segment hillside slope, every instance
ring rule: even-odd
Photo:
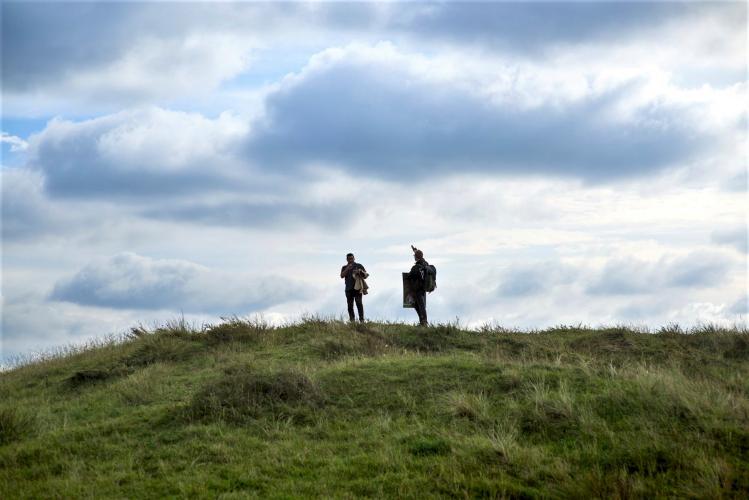
[[[501,497],[677,497],[744,498],[749,494],[749,333],[708,327],[687,334],[673,327],[652,335],[621,328],[599,329],[563,327],[532,333],[487,329],[474,333],[449,324],[424,329],[402,324],[371,323],[356,325],[313,319],[276,329],[257,321],[234,320],[198,331],[179,323],[152,331],[134,330],[132,339],[22,366],[0,375],[0,498],[219,496],[224,497],[478,496]]]

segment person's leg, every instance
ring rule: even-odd
[[[426,300],[426,294],[423,292],[415,294],[415,304],[419,320],[420,325],[427,325]]]
[[[360,323],[361,322],[365,321],[364,320],[363,299],[362,301],[363,296],[361,292],[356,292],[355,297],[355,299]]]
[[[419,305],[419,324],[425,326],[427,325],[427,295],[424,291],[416,295],[416,301]]]
[[[346,291],[347,306],[348,310],[349,318],[350,321],[355,321],[354,311],[353,307],[354,303],[354,293],[356,292],[350,291]]]
[[[421,319],[422,315],[421,308],[418,296],[419,296],[418,292],[416,292],[412,295],[414,300],[413,302],[414,306],[414,310],[415,310],[419,319],[419,323],[421,323]]]

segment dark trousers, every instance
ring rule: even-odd
[[[348,310],[349,318],[350,321],[355,321],[354,311],[353,306],[355,300],[360,322],[361,321],[364,322],[364,314],[362,298],[362,293],[358,291],[354,290],[346,290],[346,294]]]
[[[426,300],[426,292],[422,291],[423,292],[417,292],[414,294],[415,302],[415,308],[419,318],[419,324],[425,326],[429,323],[427,321]]]

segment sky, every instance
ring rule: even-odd
[[[2,1],[2,361],[121,333],[136,325],[154,326],[181,317],[198,326],[234,316],[262,318],[277,325],[309,315],[340,317],[347,311],[340,273],[348,251],[370,272],[364,313],[371,319],[416,322],[415,311],[401,308],[401,273],[411,268],[413,243],[437,269],[437,290],[426,299],[430,321],[529,329],[565,324],[625,325],[654,329],[670,324],[747,325],[747,5],[743,2],[525,2],[94,3]]]

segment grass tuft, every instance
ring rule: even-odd
[[[139,339],[135,345],[135,349],[125,357],[124,364],[128,367],[141,367],[160,362],[175,362],[184,361],[197,354],[202,350],[199,337],[192,332],[182,329],[165,329],[157,329],[153,334],[146,335]]]
[[[425,435],[423,436],[416,436],[405,439],[404,442],[408,450],[412,455],[417,456],[445,455],[451,452],[451,447],[448,441],[440,437],[432,435]]]
[[[505,463],[509,463],[516,458],[516,454],[520,448],[518,441],[518,431],[515,425],[510,422],[503,421],[497,423],[488,437],[491,447],[495,454],[502,458]]]
[[[141,369],[134,371],[127,376],[123,378],[111,387],[112,393],[118,396],[119,400],[124,404],[129,405],[144,405],[161,402],[169,395],[166,391],[165,384],[169,376],[167,369],[167,365],[163,363],[155,363]]]
[[[741,360],[749,360],[749,335],[745,335],[741,336],[736,336],[733,340],[732,345],[724,353],[724,357],[728,359]]]
[[[452,323],[435,325],[427,327],[412,327],[398,331],[398,334],[389,339],[392,344],[412,351],[430,353],[438,353],[454,349],[473,350],[479,350],[485,345],[478,333],[461,330]]]
[[[271,373],[259,373],[246,366],[240,366],[227,370],[222,377],[204,386],[193,398],[188,411],[189,417],[201,420],[217,420],[240,423],[249,420],[267,417],[274,419],[287,418],[294,420],[305,420],[309,410],[322,406],[324,400],[318,387],[306,376],[296,371],[283,370]]]
[[[0,408],[0,447],[13,442],[18,441],[31,434],[35,430],[36,420],[33,416],[15,408]]]
[[[119,372],[109,369],[82,369],[74,372],[71,376],[66,379],[67,386],[70,388],[75,389],[95,383],[105,381],[119,374]]]
[[[209,327],[206,331],[206,337],[209,344],[215,344],[231,342],[237,342],[249,344],[257,343],[262,340],[272,331],[272,327],[261,317],[246,319],[236,317],[225,318],[221,324]]]
[[[485,422],[490,420],[490,407],[489,402],[483,393],[479,393],[475,394],[463,392],[452,392],[446,395],[445,402],[445,408],[450,416],[457,418],[465,419],[476,422]]]
[[[384,340],[379,336],[370,332],[362,333],[357,333],[353,335],[349,334],[332,338],[327,338],[313,342],[313,348],[321,358],[326,360],[331,361],[350,356],[377,356],[382,354],[387,350],[387,346]]]

